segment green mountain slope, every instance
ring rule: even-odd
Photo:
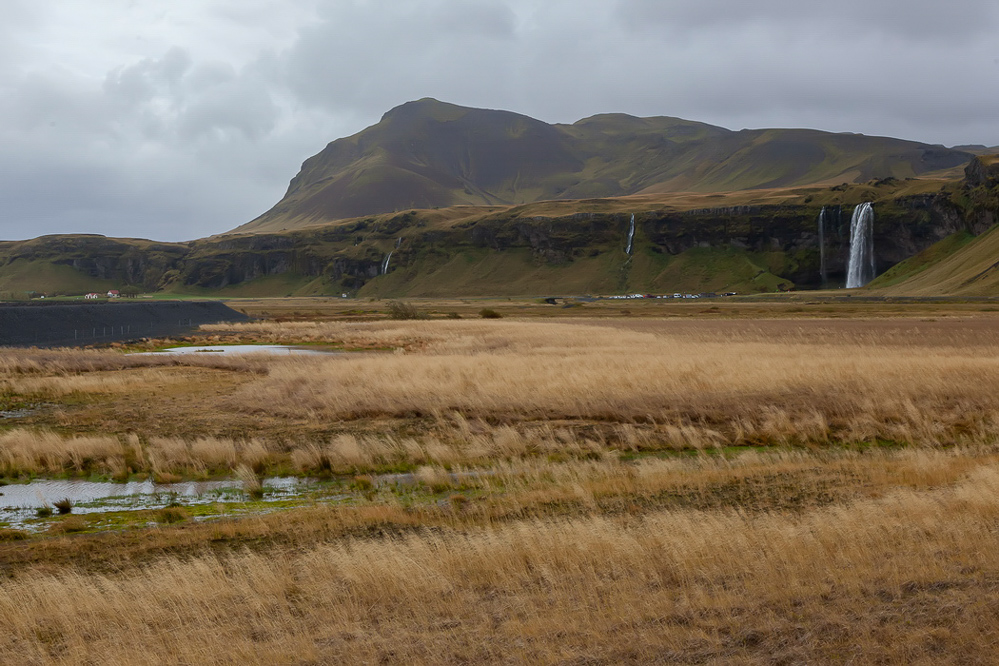
[[[842,286],[849,253],[851,212],[864,201],[873,203],[875,260],[880,277],[860,293],[924,296],[999,295],[999,232],[990,231],[999,219],[999,155],[972,158],[961,179],[887,178],[835,186],[758,189],[719,193],[646,193],[620,197],[544,201],[508,206],[467,205],[364,216],[294,230],[229,234],[183,243],[164,243],[90,235],[46,236],[26,241],[0,242],[0,297],[26,298],[27,293],[72,294],[126,287],[177,294],[233,296],[347,295],[377,297],[619,294],[727,291],[746,293]],[[817,219],[824,208],[826,281],[821,277]],[[646,124],[640,119],[597,118],[614,126]],[[693,137],[714,131],[709,127],[686,124]]]
[[[291,231],[232,234],[175,244],[91,236],[48,236],[28,241],[0,242],[0,294],[32,291],[66,295],[126,286],[175,294],[232,296],[349,295],[378,297],[657,293],[724,291],[747,293],[822,287],[817,221],[821,209],[827,209],[826,254],[829,287],[842,284],[849,248],[849,214],[860,202],[873,202],[876,213],[874,234],[879,272],[903,262],[896,270],[897,283],[951,253],[954,247],[991,227],[994,207],[982,206],[997,192],[981,157],[969,165],[965,180],[885,179],[858,184],[718,193],[643,194],[617,198],[556,200],[510,206],[463,206],[366,216]],[[636,218],[632,254],[626,252],[632,214]],[[918,256],[918,266],[910,257],[932,246],[936,249]],[[952,246],[933,245],[950,237]]]
[[[994,228],[977,238],[970,239],[962,234],[946,239],[913,259],[908,267],[915,267],[908,278],[893,285],[889,275],[870,286],[884,295],[979,297],[999,295],[999,232]],[[927,258],[933,263],[920,266]]]
[[[622,114],[602,114],[567,125],[551,125],[513,112],[467,108],[428,99],[403,104],[385,114],[378,124],[332,143],[304,163],[282,200],[265,214],[233,231],[238,232],[270,232],[293,229],[340,219],[411,209],[424,209],[462,205],[513,205],[533,202],[676,192],[714,192],[865,181],[885,177],[905,178],[962,165],[972,157],[971,153],[891,138],[801,130],[772,129],[735,131],[671,117],[638,118]]]
[[[870,288],[887,295],[980,297],[999,295],[999,232],[996,224],[999,220],[999,154],[976,156],[966,168],[962,188],[951,197],[966,220],[977,218],[976,227],[988,230],[976,236],[965,231],[959,231],[894,266],[870,284]]]

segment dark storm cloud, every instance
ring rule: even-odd
[[[255,217],[279,199],[301,162],[333,139],[360,131],[398,103],[427,96],[465,105],[509,109],[552,122],[569,122],[600,112],[680,116],[733,128],[786,126],[892,135],[930,142],[999,144],[999,48],[996,44],[999,4],[966,0],[946,3],[843,0],[838,3],[764,0],[755,3],[657,0],[203,0],[197,3],[166,3],[155,0],[110,0],[100,3],[6,1],[0,8],[0,238],[23,238],[54,232],[89,232],[179,240],[225,231]]]

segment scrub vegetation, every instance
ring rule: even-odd
[[[220,518],[203,507],[176,505],[121,521],[75,513],[37,518],[45,531],[0,526],[0,661],[32,664],[313,663],[978,663],[992,660],[999,605],[999,315],[981,304],[921,304],[899,313],[891,305],[758,303],[670,306],[627,303],[628,314],[588,318],[585,308],[518,311],[518,304],[488,303],[503,319],[476,317],[484,302],[419,303],[422,319],[293,318],[203,328],[203,341],[284,343],[359,351],[327,356],[134,356],[118,350],[16,350],[0,355],[0,401],[26,409],[21,417],[0,421],[0,476],[10,484],[38,476],[128,479],[237,478],[252,501]],[[309,500],[266,505],[261,478],[284,473],[329,480],[339,491]]]

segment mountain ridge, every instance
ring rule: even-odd
[[[425,98],[393,107],[375,124],[353,135],[336,140],[305,161],[280,202],[263,215],[226,233],[287,230],[334,220],[412,209],[424,209],[463,205],[514,205],[549,200],[579,199],[690,191],[713,192],[855,182],[887,177],[906,178],[961,165],[972,159],[973,153],[900,139],[802,129],[729,129],[669,116],[641,118],[619,113],[597,114],[569,124],[551,124],[511,111],[471,108]]]

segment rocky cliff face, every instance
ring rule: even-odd
[[[999,155],[984,155],[978,156],[971,160],[965,170],[965,183],[970,188],[974,188],[983,186],[991,188],[999,187]]]
[[[978,234],[994,225],[999,219],[999,155],[981,155],[972,160],[965,169],[965,177],[959,202],[964,209],[966,222],[972,227],[974,233]]]
[[[57,266],[62,265],[69,266],[87,276],[103,280],[109,280],[125,285],[135,285],[152,290],[158,288],[163,277],[168,271],[176,267],[189,254],[189,245],[185,243],[159,243],[143,240],[107,238],[99,235],[74,235],[70,236],[44,236],[29,241],[0,243],[0,268],[18,260],[31,261],[46,260]]]
[[[649,212],[636,214],[637,236],[646,250],[676,256],[695,248],[731,248],[753,253],[781,253],[789,257],[794,268],[781,276],[802,287],[819,286],[818,218],[821,207],[780,205],[726,207],[679,212]],[[615,244],[623,247],[630,215],[583,214],[557,218],[538,217],[513,220],[495,220],[477,225],[469,231],[469,238],[475,245],[501,251],[518,246],[529,246],[538,262],[560,264],[594,252],[614,251]],[[959,230],[981,233],[985,228],[977,217],[968,222],[946,196],[904,197],[876,206],[875,239],[877,267],[880,272]],[[830,209],[834,224],[826,232],[828,270],[832,281],[843,280],[849,252],[849,227],[853,206],[837,206]]]
[[[414,211],[377,218],[362,219],[291,233],[229,236],[179,244],[104,238],[99,236],[45,237],[22,243],[0,243],[0,269],[18,259],[43,260],[69,266],[86,275],[150,289],[215,290],[242,285],[267,276],[286,276],[302,283],[319,280],[313,289],[325,293],[355,292],[382,275],[387,254],[392,253],[388,272],[405,271],[406,280],[416,280],[457,257],[519,254],[540,267],[551,267],[556,277],[550,288],[558,291],[557,274],[582,262],[608,258],[598,270],[613,271],[625,268],[644,255],[657,267],[695,251],[714,251],[745,256],[766,264],[776,277],[802,288],[819,286],[818,216],[822,206],[816,203],[722,207],[683,211],[665,210],[637,211],[634,257],[623,253],[631,214],[619,212],[575,212],[564,215],[532,215],[530,206],[485,214],[451,226],[429,224],[429,213]],[[963,184],[936,193],[882,198],[875,201],[875,253],[879,273],[959,230],[977,235],[994,225],[999,209],[999,158],[985,156],[972,161]],[[841,282],[847,263],[851,204],[826,205],[830,222],[826,232],[827,270],[832,283]],[[645,289],[646,278],[633,276],[626,288]],[[496,294],[506,293],[505,283],[499,278],[487,288]],[[404,296],[408,284],[400,278],[393,292]]]

